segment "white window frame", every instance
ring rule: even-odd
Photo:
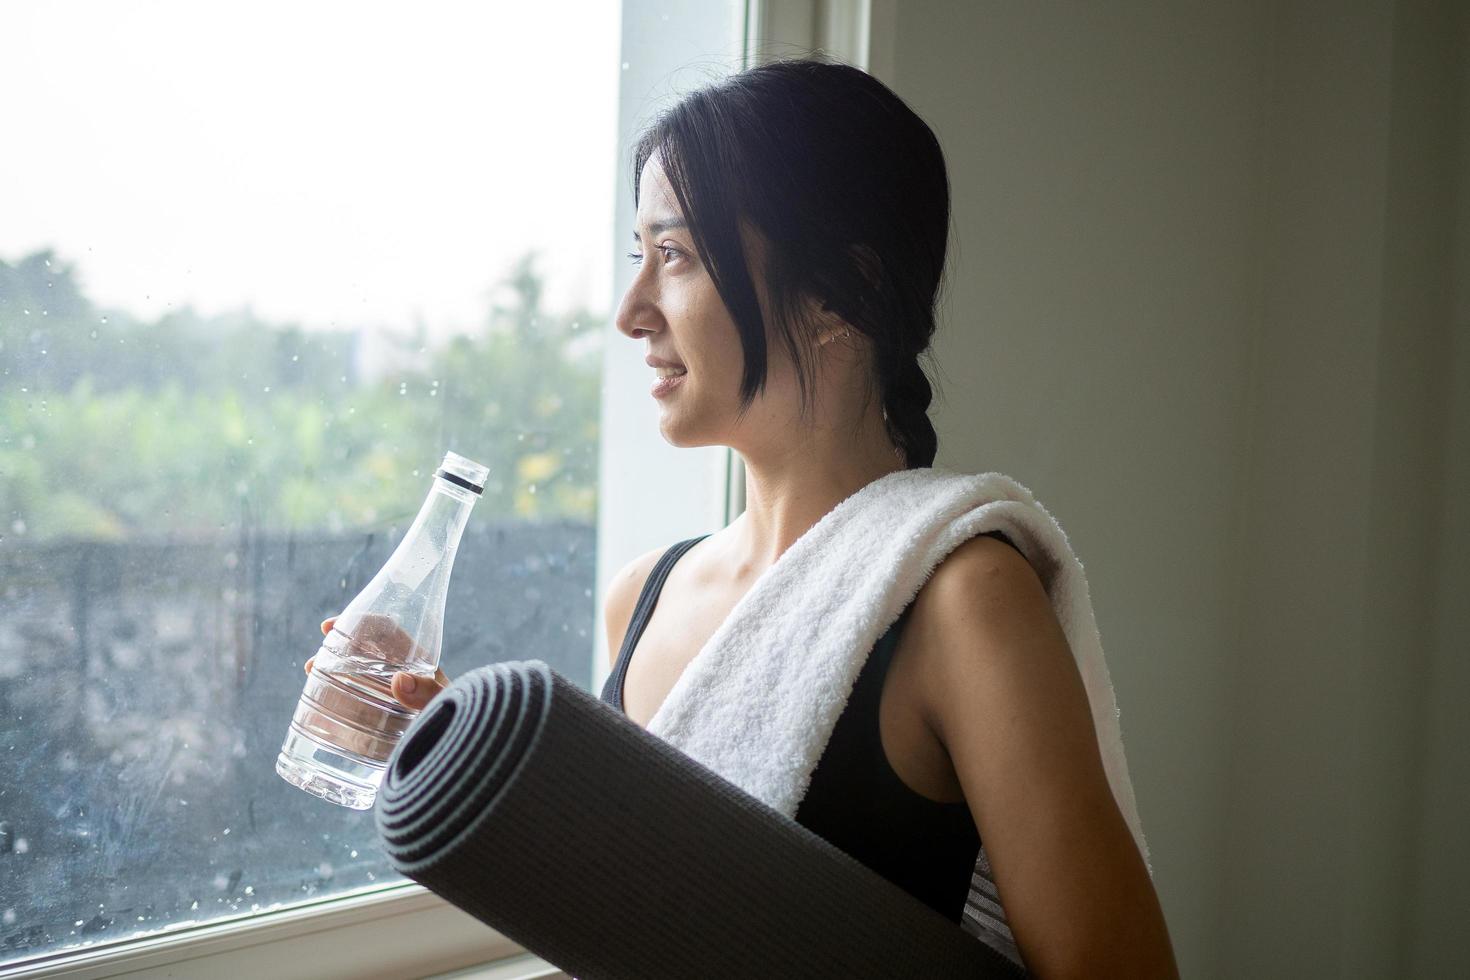
[[[566,975],[415,882],[363,889],[286,909],[227,918],[179,931],[54,954],[25,963],[0,966],[0,980],[170,975],[227,976],[254,975],[283,980],[311,980],[393,978],[431,974],[487,980],[525,980]],[[647,395],[648,373],[639,350],[611,326],[604,366],[601,430],[594,677],[599,688],[608,673],[608,654],[601,614],[606,582],[627,562],[648,550],[728,524],[744,509],[744,464],[736,453],[720,446],[694,450],[669,448],[658,434],[656,409]],[[744,65],[820,50],[887,80],[892,68],[892,35],[898,0],[746,0],[741,28]],[[665,81],[682,54],[653,44],[628,56],[629,35],[655,37],[661,6],[642,0],[624,0],[624,69],[619,104],[619,148],[615,245],[620,256],[632,221],[627,145],[648,116],[643,94]],[[625,290],[632,270],[619,263],[614,294]],[[627,31],[631,18],[647,19],[649,30]]]

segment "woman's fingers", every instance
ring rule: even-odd
[[[324,620],[321,624],[321,630],[324,635],[328,634],[336,620],[336,617],[331,617]],[[304,670],[308,675],[312,671],[314,656],[308,658],[304,665]]]
[[[412,639],[400,630],[387,617],[368,614],[354,631],[353,647],[363,647],[388,660],[401,662],[414,647]],[[436,671],[435,676],[430,678],[401,671],[394,674],[391,685],[392,695],[407,707],[420,711],[451,682],[441,669]],[[324,635],[330,633],[338,617],[329,617],[321,622],[321,630]],[[309,675],[313,666],[314,656],[306,661],[305,670]]]
[[[404,706],[420,711],[449,684],[448,679],[440,669],[432,679],[404,672],[398,672],[392,678],[392,693]]]
[[[336,620],[337,617],[329,617],[322,622],[320,627],[323,635],[328,634]],[[304,667],[306,673],[309,674],[312,669],[314,659],[314,655],[306,661]]]

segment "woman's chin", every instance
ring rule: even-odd
[[[700,430],[686,418],[681,418],[678,412],[664,411],[660,418],[660,432],[664,440],[670,445],[677,448],[693,448],[715,444],[716,440],[709,438],[709,434]]]

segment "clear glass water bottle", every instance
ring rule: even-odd
[[[380,571],[340,614],[318,651],[275,766],[285,780],[325,800],[355,809],[371,808],[389,756],[417,712],[398,701],[391,692],[391,677],[400,670],[432,679],[439,668],[447,587],[452,566],[470,510],[482,492],[488,468],[449,451],[435,474],[432,487],[414,522]]]

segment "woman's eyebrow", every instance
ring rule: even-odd
[[[656,235],[665,231],[673,229],[682,229],[687,228],[687,224],[685,220],[681,218],[668,218],[663,220],[654,222],[648,226],[649,233]],[[633,233],[634,240],[642,242],[639,232],[635,229]]]

